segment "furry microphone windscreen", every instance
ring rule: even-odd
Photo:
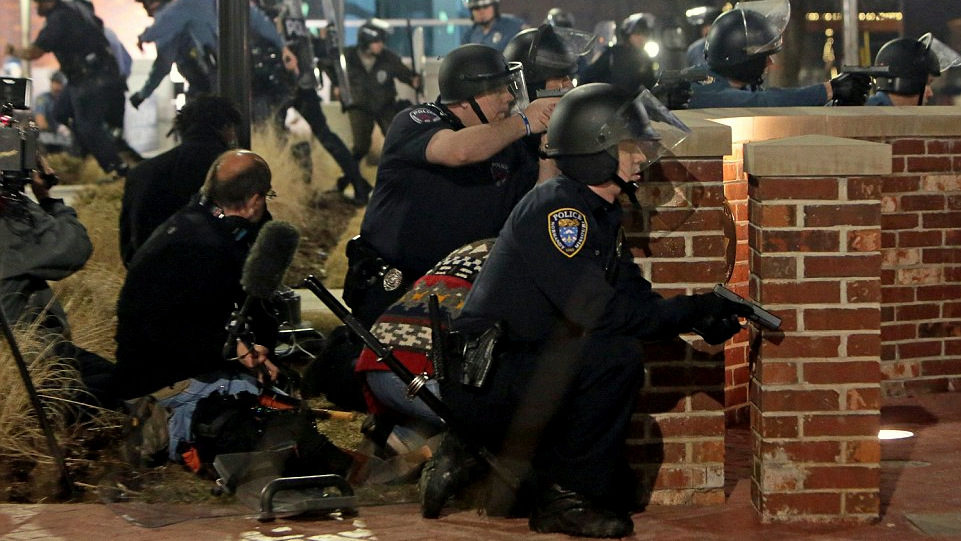
[[[262,299],[268,299],[281,284],[285,273],[292,262],[299,240],[299,232],[292,224],[282,221],[271,221],[264,225],[252,246],[243,268],[241,282],[243,289],[249,296]]]

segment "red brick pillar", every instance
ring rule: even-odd
[[[744,170],[749,176],[749,204],[750,290],[752,297],[783,317],[783,337],[766,333],[754,353],[751,392],[751,420],[754,443],[752,498],[763,522],[842,520],[860,522],[879,517],[880,444],[877,438],[880,416],[880,393],[881,179],[872,175],[890,174],[891,154],[890,145],[822,136],[803,136],[744,145]]]
[[[641,500],[657,504],[718,504],[724,501],[725,366],[723,346],[707,347],[692,334],[693,347],[681,339],[649,346],[645,352],[645,384],[639,395],[627,444],[631,465],[642,480]],[[726,281],[729,265],[728,244],[737,240],[725,235],[725,225],[731,220],[725,215],[722,158],[719,151],[715,156],[698,155],[663,159],[651,168],[650,178],[643,182],[638,194],[644,211],[628,211],[625,227],[632,252],[658,292],[666,296],[707,291],[717,283]]]

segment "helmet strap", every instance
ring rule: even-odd
[[[483,124],[488,124],[489,122],[486,116],[479,105],[472,96],[468,101],[472,109],[477,116]]]
[[[621,190],[628,198],[631,203],[633,208],[637,210],[641,210],[641,206],[637,198],[636,193],[639,188],[638,183],[625,181],[620,176],[615,173],[612,177],[611,180],[615,182]]]

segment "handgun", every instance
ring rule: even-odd
[[[779,330],[782,320],[778,317],[757,304],[740,296],[724,287],[722,284],[716,284],[713,290],[714,294],[724,299],[750,307],[752,311],[751,315],[746,316],[748,320],[752,321],[764,328],[768,330]]]
[[[891,75],[889,68],[889,66],[869,66],[865,67],[855,66],[842,66],[839,73],[847,73],[867,75],[871,77],[886,77]]]
[[[535,94],[536,98],[548,98],[561,97],[567,93],[572,88],[559,88],[557,89],[541,89],[537,90]]]
[[[658,78],[656,86],[661,86],[666,87],[683,82],[691,83],[696,82],[705,81],[710,78],[710,72],[705,66],[691,66],[681,70],[663,70]]]

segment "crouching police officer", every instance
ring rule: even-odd
[[[830,101],[837,105],[864,105],[871,83],[870,77],[864,74],[844,73],[826,82],[802,87],[762,89],[764,74],[773,61],[770,57],[781,50],[783,33],[789,20],[790,6],[786,0],[782,3],[763,1],[741,2],[738,9],[730,10],[717,17],[707,35],[704,52],[712,77],[707,83],[694,85],[690,108],[742,107],[821,106]]]
[[[885,43],[878,52],[874,64],[878,67],[888,67],[889,75],[875,79],[877,92],[867,100],[867,105],[897,106],[923,105],[934,95],[930,84],[945,71],[961,65],[961,56],[928,33],[917,40],[906,38],[898,38]]]
[[[500,333],[492,359],[467,355],[442,383],[442,395],[453,411],[453,426],[471,426],[471,435],[448,433],[422,477],[422,515],[436,518],[447,499],[475,476],[477,460],[464,450],[470,445],[483,445],[498,455],[501,465],[536,487],[529,525],[535,531],[594,537],[622,537],[634,530],[629,513],[632,497],[624,448],[633,405],[643,380],[642,343],[695,330],[710,344],[722,343],[739,331],[743,307],[710,294],[661,298],[622,246],[620,193],[632,196],[641,172],[682,136],[684,126],[645,90],[636,98],[609,84],[597,83],[576,87],[561,99],[548,125],[547,154],[555,159],[562,174],[533,189],[519,202],[505,224],[454,325],[467,335]],[[648,115],[673,122],[680,128],[652,128]],[[489,370],[476,369],[490,360]]]

